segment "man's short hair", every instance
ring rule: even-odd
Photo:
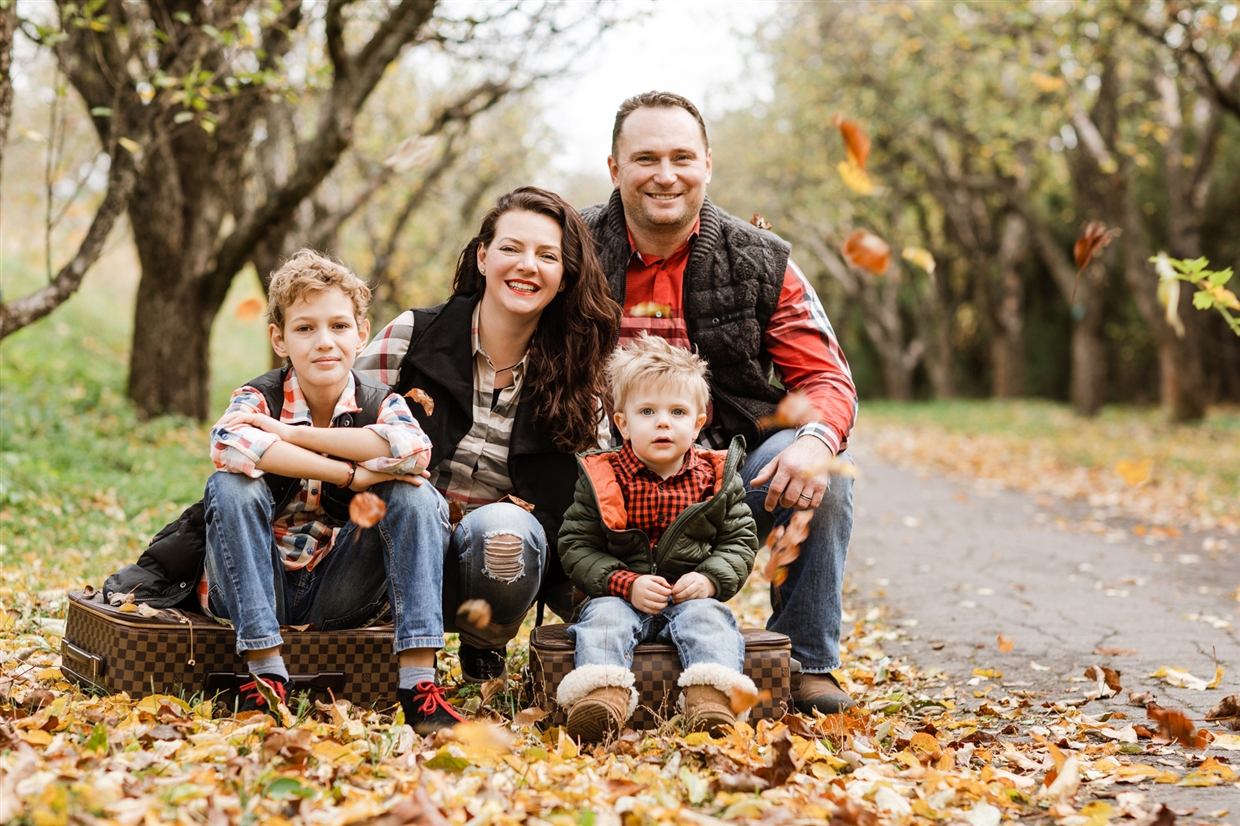
[[[268,288],[268,321],[283,330],[286,312],[289,307],[310,294],[335,287],[345,293],[353,303],[355,320],[360,324],[365,317],[371,297],[371,290],[361,279],[337,259],[309,249],[302,249],[295,253],[277,270],[273,273]]]
[[[693,352],[671,345],[662,337],[642,331],[639,337],[613,353],[608,364],[608,375],[610,379],[615,409],[621,412],[630,395],[640,388],[646,388],[687,393],[697,405],[699,414],[706,412],[710,397],[708,365],[705,360]]]
[[[710,147],[704,120],[696,106],[685,97],[669,92],[651,91],[633,96],[624,101],[617,111],[614,122],[611,149],[611,155],[617,161],[618,144],[624,122],[636,110],[642,108],[681,108],[688,112],[699,124],[703,141],[706,148]]]

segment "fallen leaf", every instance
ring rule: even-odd
[[[771,761],[765,766],[758,769],[755,774],[772,787],[783,785],[791,775],[795,773],[798,767],[793,752],[793,743],[785,730],[781,736],[772,743],[773,749],[773,755]]]
[[[373,527],[382,519],[386,512],[386,504],[379,496],[369,491],[364,491],[353,496],[349,505],[349,519],[363,529]]]
[[[418,388],[412,388],[403,395],[414,402],[420,404],[427,416],[433,415],[434,407],[434,399],[422,389]]]
[[[458,608],[456,618],[458,626],[463,625],[481,630],[486,629],[490,625],[492,617],[492,609],[487,601],[480,599],[465,600]]]
[[[503,496],[499,501],[514,504],[529,513],[533,513],[535,509],[535,505],[511,494]]]
[[[1212,708],[1209,711],[1204,719],[1210,722],[1218,722],[1233,730],[1240,730],[1240,695],[1228,695]]]
[[[997,638],[997,645],[999,650],[1003,653],[1010,653],[1014,648],[1014,640],[1004,634],[1000,633]]]
[[[503,690],[506,684],[506,678],[499,677],[483,683],[480,689],[481,705],[486,706],[499,692]]]
[[[1128,485],[1135,486],[1145,483],[1150,480],[1151,459],[1147,458],[1138,462],[1123,460],[1118,461],[1115,466],[1115,470]]]
[[[549,712],[537,707],[530,707],[520,711],[514,716],[513,723],[520,727],[525,727],[533,725],[539,722],[547,716]]]
[[[236,319],[242,322],[249,322],[257,318],[262,314],[264,307],[264,302],[257,298],[249,298],[239,303],[235,311],[235,315]]]
[[[890,263],[890,249],[886,242],[877,236],[864,230],[856,230],[846,240],[842,250],[844,256],[851,265],[864,269],[876,275],[882,275],[888,270]]]
[[[1100,656],[1136,656],[1138,652],[1130,649],[1109,647],[1101,647],[1094,650],[1093,653]]]
[[[1128,695],[1128,705],[1145,707],[1154,701],[1154,696],[1149,692],[1140,692],[1130,691]]]
[[[1184,669],[1166,666],[1162,666],[1148,676],[1159,678],[1173,686],[1195,690],[1205,690],[1212,685],[1205,680],[1194,676]],[[1221,680],[1220,669],[1216,667],[1216,683]]]
[[[1120,673],[1104,666],[1093,665],[1085,670],[1084,677],[1097,681],[1097,687],[1087,695],[1093,698],[1116,696],[1122,688],[1120,681]]]

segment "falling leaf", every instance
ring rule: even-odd
[[[1092,221],[1087,223],[1083,229],[1082,234],[1074,244],[1074,258],[1077,268],[1077,274],[1070,300],[1074,301],[1075,291],[1081,273],[1091,261],[1093,257],[1107,247],[1115,237],[1120,234],[1121,230],[1117,228],[1108,230],[1105,224],[1099,221]]]
[[[1014,647],[1014,643],[1013,639],[1001,633],[997,636],[997,645],[999,650],[1003,653],[1008,653],[1012,651]]]
[[[787,576],[787,567],[799,557],[801,544],[809,535],[809,523],[814,513],[813,509],[796,510],[787,525],[777,527],[768,534],[765,546],[770,553],[763,571],[765,578],[777,587],[783,584]]]
[[[458,626],[462,625],[481,630],[485,629],[490,625],[492,617],[492,609],[487,601],[480,599],[465,600],[458,608],[456,618]]]
[[[1158,730],[1154,737],[1155,743],[1179,743],[1189,748],[1200,749],[1206,746],[1204,731],[1198,732],[1190,719],[1184,711],[1177,709],[1167,709],[1152,704],[1147,710],[1148,717],[1158,723]]]
[[[846,240],[842,251],[844,256],[852,265],[868,271],[876,275],[883,275],[887,270],[890,263],[890,249],[886,242],[877,236],[864,230],[856,230]]]
[[[364,491],[353,496],[350,502],[349,509],[350,520],[363,529],[373,527],[383,518],[386,512],[386,504],[379,496],[369,491]]]
[[[864,172],[870,151],[871,145],[870,139],[857,122],[837,114],[832,117],[833,124],[837,126],[845,143],[848,158],[854,165]]]
[[[751,709],[760,703],[770,699],[772,695],[769,689],[752,692],[741,686],[734,685],[731,690],[730,703],[733,712],[739,715]]]
[[[435,403],[433,398],[423,390],[419,388],[412,388],[403,395],[413,402],[420,404],[427,416],[433,415]]]
[[[127,137],[119,137],[117,143],[131,153],[135,155],[141,154],[141,147],[137,142]]]
[[[264,308],[264,304],[260,299],[252,297],[244,300],[236,307],[235,314],[236,319],[242,322],[249,322],[259,317]]]
[[[1149,481],[1152,459],[1147,458],[1137,462],[1122,459],[1115,464],[1115,470],[1128,485],[1136,486]]]
[[[873,181],[868,173],[862,168],[857,166],[851,159],[839,162],[837,169],[844,183],[855,192],[862,195],[869,195],[873,193],[875,188]]]
[[[1035,71],[1030,76],[1030,80],[1040,91],[1049,93],[1058,91],[1064,87],[1066,81],[1061,77],[1053,77],[1040,71]]]
[[[922,248],[914,247],[908,247],[903,249],[901,256],[903,260],[908,261],[919,267],[929,274],[934,274],[936,267],[936,263],[932,253]]]
[[[768,230],[772,230],[772,226],[764,217],[761,213],[755,212],[749,222],[751,224],[759,229]]]
[[[1185,334],[1185,329],[1178,313],[1180,294],[1180,279],[1170,260],[1169,256],[1164,252],[1160,252],[1155,259],[1155,268],[1159,278],[1156,296],[1165,311],[1165,321],[1174,330],[1178,337],[1183,338]]]
[[[758,422],[758,427],[763,430],[784,429],[797,428],[811,422],[818,421],[820,415],[809,397],[803,391],[793,390],[786,394],[780,401],[774,413],[760,418]]]
[[[425,164],[432,158],[439,139],[433,136],[416,136],[404,139],[398,146],[395,152],[384,161],[385,165],[398,174],[406,172]]]
[[[646,317],[665,318],[671,315],[672,309],[670,305],[655,302],[651,301],[638,304],[631,308],[628,312],[629,316],[637,318]]]

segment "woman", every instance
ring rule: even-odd
[[[452,297],[442,306],[407,311],[384,328],[357,361],[356,370],[405,394],[421,389],[430,402],[410,405],[433,444],[430,482],[465,513],[453,532],[444,564],[444,628],[459,632],[462,676],[468,682],[483,682],[506,675],[505,647],[538,597],[566,620],[571,612],[571,589],[553,545],[564,513],[572,501],[577,474],[575,452],[606,444],[607,428],[599,401],[605,396],[604,365],[615,341],[620,313],[599,267],[588,230],[574,209],[554,193],[524,186],[500,197],[458,259]],[[484,627],[454,620],[463,602],[476,599],[489,603],[492,615]],[[511,499],[533,506],[532,514]]]

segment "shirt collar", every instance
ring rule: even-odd
[[[691,245],[696,240],[700,233],[700,212],[685,243],[678,250],[668,257],[670,258],[681,252]],[[653,258],[648,262],[636,248],[630,229],[626,222],[626,234],[631,252],[631,257],[635,256],[639,258],[643,264],[648,264],[661,259]]]
[[[294,369],[288,369],[283,388],[284,402],[280,415],[280,422],[301,425],[312,425],[312,419],[308,404],[301,389]],[[356,385],[354,375],[350,372],[345,386],[335,405],[331,418],[333,422],[340,416],[346,413],[356,413],[362,410],[356,400]]]
[[[497,366],[492,362],[490,357],[482,347],[480,335],[480,316],[481,300],[475,306],[472,313],[471,332],[471,340],[472,354],[476,360],[479,356],[491,367],[492,371],[508,366],[502,365]],[[514,381],[523,376],[528,360],[528,348],[526,353],[516,365],[511,365]]]

